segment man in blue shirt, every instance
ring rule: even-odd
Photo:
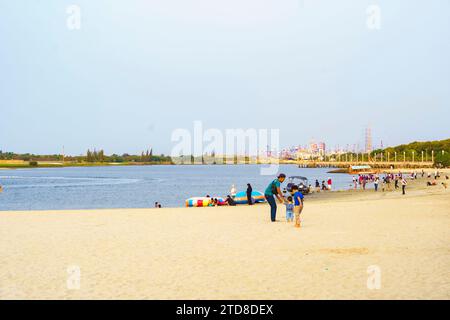
[[[276,221],[276,215],[277,207],[275,199],[275,195],[277,197],[280,203],[284,203],[284,199],[281,191],[280,188],[281,183],[283,183],[286,177],[283,173],[279,174],[277,179],[273,180],[268,186],[265,191],[265,197],[268,202],[270,206],[271,214],[271,221],[274,222]]]

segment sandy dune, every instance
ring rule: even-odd
[[[403,196],[396,192],[374,194],[374,192],[334,193],[322,198],[317,197],[308,202],[303,216],[304,226],[299,230],[284,221],[284,209],[279,207],[278,216],[279,222],[269,223],[268,205],[234,207],[124,210],[105,210],[54,212],[0,212],[0,298],[55,299],[101,298],[138,299],[365,299],[379,298],[408,299],[450,299],[450,189],[435,187],[428,189],[411,187],[407,195]]]

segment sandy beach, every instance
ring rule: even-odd
[[[302,228],[298,229],[285,222],[283,206],[278,207],[277,223],[270,223],[268,205],[206,208],[182,208],[23,212],[0,212],[0,299],[291,299],[450,299],[450,190],[441,186],[425,187],[425,178],[408,185],[407,195],[402,196],[400,191],[376,193],[372,190],[351,192],[336,192],[313,196],[306,200]]]

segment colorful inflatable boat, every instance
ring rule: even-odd
[[[227,205],[226,204],[225,200],[221,197],[193,197],[191,198],[190,198],[185,201],[186,207],[205,207],[210,205],[213,199],[217,199],[218,204],[219,206],[223,205]]]
[[[238,204],[248,204],[247,196],[246,191],[242,191],[237,193],[234,199],[237,205]],[[262,193],[258,191],[252,191],[252,198],[254,203],[259,203],[264,202],[266,201],[263,193]]]

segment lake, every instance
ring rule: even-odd
[[[32,210],[118,208],[140,208],[153,207],[156,200],[164,207],[183,207],[185,199],[195,196],[203,196],[207,195],[224,197],[230,193],[231,184],[235,184],[238,191],[245,190],[247,183],[251,183],[254,190],[263,191],[275,176],[265,176],[260,174],[261,165],[157,165],[153,166],[123,166],[47,168],[9,170],[0,170],[0,183],[3,187],[3,193],[0,193],[0,210]],[[308,178],[310,184],[314,185],[315,179],[324,180],[330,176],[333,180],[334,189],[348,189],[351,182],[351,176],[344,174],[328,174],[329,168],[299,168],[294,165],[280,165],[279,172],[288,175],[300,175]]]

